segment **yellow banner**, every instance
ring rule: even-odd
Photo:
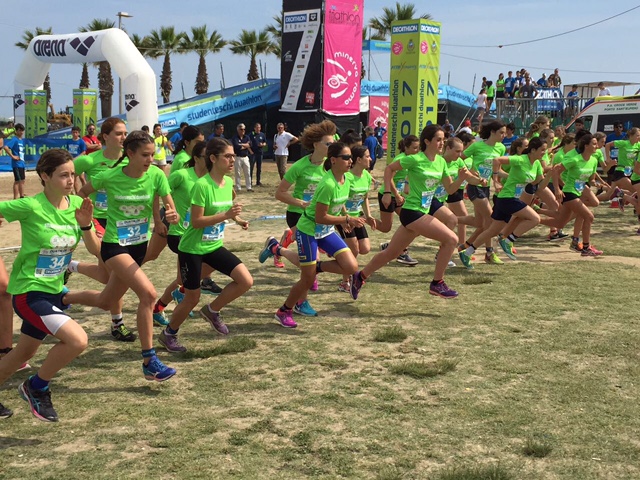
[[[397,147],[398,141],[408,135],[415,135],[419,137],[422,130],[426,125],[437,122],[438,92],[441,24],[430,20],[417,19],[392,22],[391,63],[389,109],[389,154],[392,158],[398,154]]]
[[[47,119],[47,113],[46,90],[24,90],[25,100],[25,138],[33,138],[39,135],[46,134],[48,130]]]

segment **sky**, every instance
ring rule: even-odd
[[[420,14],[427,13],[442,24],[440,81],[477,94],[482,76],[495,80],[499,73],[526,67],[535,79],[558,68],[564,84],[598,81],[615,81],[640,83],[640,67],[632,58],[628,45],[640,19],[640,8],[601,24],[560,37],[518,46],[498,48],[497,45],[531,40],[568,31],[603,19],[640,5],[639,0],[622,0],[609,4],[594,0],[584,0],[578,5],[568,0],[511,0],[503,4],[474,0],[464,0],[456,2],[434,2],[414,1]],[[216,29],[225,39],[235,39],[242,29],[259,30],[272,23],[272,17],[279,14],[283,4],[277,0],[242,0],[237,8],[228,8],[229,3],[216,0],[191,0],[182,4],[166,0],[155,0],[86,2],[77,0],[27,0],[23,3],[24,15],[0,15],[0,56],[3,66],[0,82],[0,116],[12,116],[11,98],[14,92],[13,79],[25,53],[14,45],[27,29],[52,27],[55,34],[72,33],[95,18],[118,20],[116,14],[121,11],[129,12],[134,18],[123,18],[123,25],[129,34],[145,35],[161,26],[174,25],[178,31],[187,31],[206,22],[210,30]],[[245,83],[250,58],[233,54],[227,49],[206,57],[211,91],[220,88],[222,62],[226,87]],[[51,65],[52,101],[56,111],[72,104],[72,89],[78,87],[82,65]],[[186,98],[193,96],[198,59],[196,54],[172,56],[173,82],[171,101],[182,99],[182,87]],[[371,55],[370,80],[387,80],[389,75],[389,55],[382,52]],[[372,17],[382,15],[382,7],[396,5],[392,0],[365,0],[364,17],[367,24]],[[268,78],[280,78],[280,61],[274,55],[258,57]],[[159,77],[162,66],[162,59],[148,61]],[[91,88],[97,88],[97,69],[90,68]],[[638,87],[626,87],[625,94],[634,93]],[[118,101],[114,95],[113,112],[118,113]],[[622,88],[612,89],[612,94],[622,94]],[[365,68],[369,61],[365,55]],[[117,90],[117,76],[114,81]]]

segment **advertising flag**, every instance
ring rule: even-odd
[[[46,134],[48,130],[47,121],[47,95],[45,90],[24,90],[25,102],[25,136],[28,138],[33,138],[39,135]]]

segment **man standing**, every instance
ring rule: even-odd
[[[174,152],[175,148],[177,144],[182,138],[182,133],[187,126],[188,126],[188,122],[181,122],[180,127],[178,132],[177,132],[170,138],[169,143],[169,148],[171,152]]]
[[[244,175],[246,187],[248,192],[253,192],[251,180],[249,154],[252,154],[251,143],[250,137],[246,133],[246,126],[242,123],[237,126],[237,134],[232,137],[231,141],[233,145],[235,157],[234,169],[235,173],[235,189],[237,192],[241,191],[241,184],[240,171],[242,170]]]
[[[87,155],[102,149],[102,144],[98,138],[95,134],[96,129],[95,125],[89,124],[87,127],[87,134],[81,139],[85,142]]]
[[[575,116],[578,112],[578,99],[579,95],[577,89],[578,91],[578,85],[574,84],[571,91],[567,95],[567,116],[571,117]]]
[[[213,138],[217,138],[215,137],[221,138],[225,138],[224,135],[224,125],[220,123],[217,123],[214,128],[214,132],[207,138],[207,142]]]
[[[374,135],[374,130],[369,126],[367,126],[364,131],[366,136],[365,140],[363,144],[369,151],[371,159],[369,168],[369,172],[373,171],[377,158],[377,149],[378,145],[380,145]]]
[[[375,128],[374,129],[374,134],[375,138],[381,146],[383,145],[382,140],[383,142],[383,137],[387,130],[386,128],[382,127],[381,122],[382,121],[378,121]]]
[[[72,133],[72,139],[66,142],[66,147],[73,158],[86,154],[87,147],[83,139],[80,138],[80,129],[78,126],[74,126],[71,131]]]
[[[277,132],[274,137],[274,141],[273,145],[278,172],[281,180],[283,179],[286,172],[286,168],[289,154],[288,147],[293,144],[297,143],[300,139],[290,133],[285,131],[285,127],[283,123],[277,123]]]
[[[515,79],[512,75],[512,71],[508,71],[508,76],[505,80],[504,85],[505,93],[508,99],[509,98],[513,98],[514,89],[515,85]]]
[[[262,186],[261,181],[261,168],[263,156],[263,149],[266,145],[266,136],[261,130],[261,123],[255,123],[253,131],[250,136],[251,142],[251,149],[254,151],[250,161],[251,178],[253,178],[254,165],[256,169],[256,186]]]
[[[13,192],[13,199],[24,198],[25,168],[25,163],[24,159],[25,155],[25,146],[23,138],[25,130],[25,126],[19,123],[15,125],[15,136],[5,142],[4,149],[11,158],[12,160],[11,164],[14,177]]]
[[[597,97],[604,96],[611,96],[611,93],[609,89],[605,87],[604,83],[603,82],[599,82],[598,86],[599,90],[597,96]]]
[[[560,88],[562,83],[561,78],[559,75],[559,70],[557,67],[552,74],[548,76],[547,82],[548,86],[553,87]]]

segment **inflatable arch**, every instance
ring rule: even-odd
[[[33,38],[15,77],[14,85],[16,113],[16,122],[24,123],[25,112],[24,103],[20,101],[26,89],[40,89],[52,63],[89,63],[108,61],[112,68],[122,80],[122,85],[127,122],[129,131],[138,130],[144,125],[154,125],[158,119],[156,84],[156,76],[152,69],[131,41],[126,33],[120,29],[112,28],[99,31],[62,35],[41,35]]]

